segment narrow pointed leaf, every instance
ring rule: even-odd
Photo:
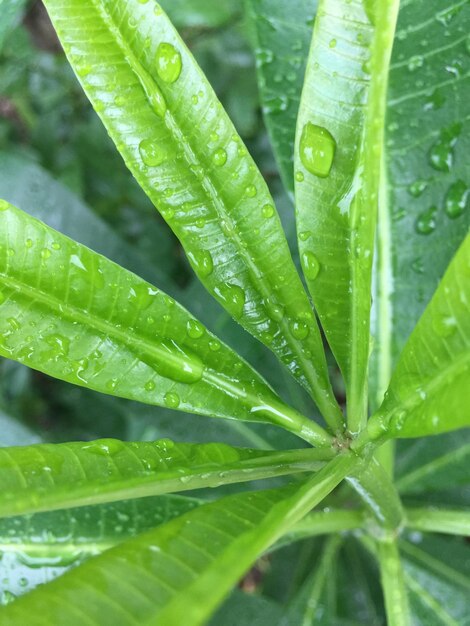
[[[316,3],[311,0],[292,0],[288,2],[267,0],[246,0],[248,20],[253,31],[258,80],[264,116],[286,191],[294,193],[294,164],[293,160],[296,123],[305,71],[306,60],[311,37],[313,19],[316,11]]]
[[[310,390],[324,415],[337,427],[343,422],[332,393],[320,334],[307,297],[295,269],[281,225],[266,184],[198,66],[165,14],[156,3],[136,0],[66,0],[47,0],[46,6],[69,59],[83,87],[132,173],[181,241],[196,273],[210,292],[246,329],[271,348],[296,377]]]
[[[470,236],[468,234],[451,263],[435,294],[408,341],[399,360],[383,404],[377,413],[368,424],[373,437],[416,437],[450,431],[470,425],[470,415],[468,409],[470,398],[469,376],[470,370]]]
[[[470,80],[467,37],[470,27],[470,5],[466,2],[444,3],[439,0],[415,0],[401,3],[389,77],[386,136],[387,154],[385,183],[380,203],[378,233],[378,258],[374,294],[374,310],[372,322],[374,345],[371,366],[371,406],[375,411],[382,401],[394,367],[406,341],[431,298],[448,265],[470,226],[468,164],[470,145]]]
[[[113,395],[200,414],[255,421],[281,422],[298,430],[323,432],[314,423],[283,406],[259,375],[172,299],[133,274],[51,229],[3,201],[0,213],[3,226],[0,230],[1,354],[60,379]]]
[[[371,299],[371,275],[381,164],[383,153],[383,129],[385,116],[387,77],[399,0],[372,3],[367,0],[352,3],[347,0],[323,0],[319,4],[300,107],[295,152],[297,223],[301,259],[305,277],[328,340],[345,379],[347,391],[349,428],[356,433],[366,417],[367,391],[367,366],[369,354],[369,326]]]
[[[334,608],[329,601],[328,595],[326,592],[328,584],[334,577],[334,570],[342,540],[340,535],[333,535],[327,539],[313,572],[305,582],[297,595],[290,604],[279,626],[291,626],[295,624],[306,626],[320,626],[337,623]]]
[[[440,508],[434,507],[411,508],[406,510],[406,523],[409,528],[419,531],[441,533],[455,535],[470,536],[470,512],[462,510],[455,510]]]
[[[193,509],[202,503],[199,499],[177,496],[159,496],[159,497],[119,502],[108,504],[0,519],[0,545],[2,576],[0,583],[0,603],[28,592],[37,586],[48,582],[70,569],[130,538],[156,527]]]
[[[0,481],[2,488],[0,499],[0,517],[142,497],[237,482],[241,482],[305,471],[319,470],[331,456],[330,450],[301,449],[290,452],[265,452],[219,444],[191,444],[175,443],[169,440],[125,443],[115,439],[103,439],[82,443],[47,444],[0,449]]]
[[[100,625],[105,621],[122,624],[135,623],[196,626],[204,623],[255,559],[334,488],[357,462],[351,454],[336,459],[303,485],[253,493],[238,494],[201,507],[175,520],[137,538],[124,543],[63,576],[40,590],[34,591],[0,611],[2,626],[22,625],[27,615],[30,626],[46,623],[50,626],[66,623],[72,626],[85,623]]]

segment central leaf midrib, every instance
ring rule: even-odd
[[[217,210],[221,219],[233,225],[232,220],[210,179],[207,175],[206,170],[188,142],[171,112],[167,109],[163,120],[166,124],[169,131],[173,136],[175,141],[179,142],[183,145],[185,157],[189,165],[202,167],[204,174],[204,183],[203,188]],[[153,76],[149,74],[138,59],[130,45],[125,41],[118,24],[99,0],[91,0],[97,11],[101,16],[105,28],[109,28],[131,69],[135,73],[140,82],[139,72],[141,72],[155,84],[157,84]],[[313,390],[327,400],[327,395],[318,383],[316,371],[312,363],[302,355],[302,343],[291,334],[288,321],[285,317],[278,323],[288,343],[302,366],[303,373],[308,374],[307,379]],[[249,253],[243,246],[236,232],[236,228],[232,228],[231,238],[237,249],[239,256],[242,257],[254,283],[264,299],[269,298],[272,294],[269,284],[260,273],[251,258]]]

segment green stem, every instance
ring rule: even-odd
[[[387,541],[379,542],[377,552],[380,566],[381,576],[381,581],[384,595],[388,626],[410,626],[412,622],[409,609],[407,592],[401,560],[396,541]]]
[[[429,507],[429,508],[424,507],[422,508],[407,508],[405,512],[406,520],[406,526],[414,530],[426,532],[433,532],[456,535],[470,536],[470,511],[437,509]]]
[[[404,511],[398,494],[390,478],[381,465],[372,457],[369,462],[365,461],[347,480],[353,487],[366,504],[381,528],[386,531],[398,532],[404,521]]]
[[[326,534],[339,533],[359,529],[364,526],[364,512],[360,510],[328,510],[324,511],[316,511],[308,515],[299,522],[285,535],[278,542],[272,549],[278,549],[284,546],[300,540]]]

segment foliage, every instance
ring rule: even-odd
[[[470,248],[468,199],[469,5],[465,2],[443,9],[437,0],[312,0],[231,2],[128,0],[44,0],[49,19],[38,3],[3,0],[0,4],[0,239],[0,342],[1,366],[0,531],[2,624],[213,624],[436,624],[467,624],[469,612],[470,552],[462,537],[470,534],[468,456],[470,341]]]

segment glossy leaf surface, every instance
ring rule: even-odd
[[[228,446],[223,444],[182,444],[167,440],[125,443],[115,439],[103,439],[82,443],[46,444],[33,446],[0,448],[0,481],[2,485],[0,500],[0,516],[6,516],[114,501],[188,490],[293,473],[320,469],[331,456],[330,451],[305,449],[288,452],[265,452]]]
[[[352,455],[336,459],[303,485],[275,490],[235,495],[201,507],[133,540],[128,541],[68,573],[39,591],[35,591],[3,609],[2,622],[5,626],[22,623],[28,614],[29,624],[62,624],[65,619],[69,625],[82,624],[84,619],[90,624],[102,624],[104,615],[108,621],[124,624],[138,622],[152,624],[163,623],[169,626],[202,624],[256,557],[273,543],[311,508],[324,498],[357,463]]]
[[[294,164],[293,160],[296,123],[313,21],[317,3],[310,0],[295,0],[288,2],[273,2],[269,0],[246,0],[248,18],[253,31],[259,88],[263,107],[263,113],[285,188],[293,195],[294,189]]]
[[[161,496],[88,507],[13,517],[0,520],[0,566],[3,574],[0,583],[0,603],[6,603],[42,584],[49,582],[69,569],[140,533],[151,529],[193,509],[202,503],[198,499],[178,496]]]
[[[389,382],[393,368],[406,341],[434,292],[447,267],[470,225],[468,163],[467,155],[470,149],[469,119],[470,115],[470,82],[467,35],[470,27],[470,7],[467,2],[443,3],[439,0],[414,0],[401,3],[390,71],[386,134],[387,157],[385,183],[380,203],[378,245],[378,259],[374,295],[373,333],[375,344],[371,368],[371,404],[374,411],[380,404]]]
[[[310,390],[323,414],[338,428],[342,422],[341,414],[332,394],[320,334],[307,297],[294,267],[281,225],[265,182],[192,56],[159,6],[152,2],[143,3],[138,0],[63,1],[49,0],[45,4],[69,59],[81,83],[132,173],[182,242],[192,266],[208,290],[243,326],[274,351],[296,377]]]
[[[0,232],[1,258],[0,262],[2,354],[55,377],[102,392],[143,402],[213,416],[264,421],[284,421],[299,431],[304,427],[306,436],[319,428],[314,423],[296,414],[283,417],[282,404],[257,374],[171,298],[141,279],[81,245],[74,242],[4,202],[0,205],[3,228]]]
[[[304,274],[329,343],[345,378],[348,403],[348,425],[356,433],[366,419],[367,389],[367,366],[369,354],[369,325],[371,298],[371,276],[382,153],[388,66],[391,53],[398,2],[394,0],[380,2],[335,0],[320,2],[316,19],[297,125],[297,134],[295,152],[297,223],[300,252]]]
[[[470,369],[470,238],[468,234],[451,263],[435,294],[408,341],[399,360],[383,404],[376,415],[369,423],[370,431],[374,437],[384,435],[391,437],[414,437],[450,431],[470,425],[468,406],[470,395],[468,382]]]

